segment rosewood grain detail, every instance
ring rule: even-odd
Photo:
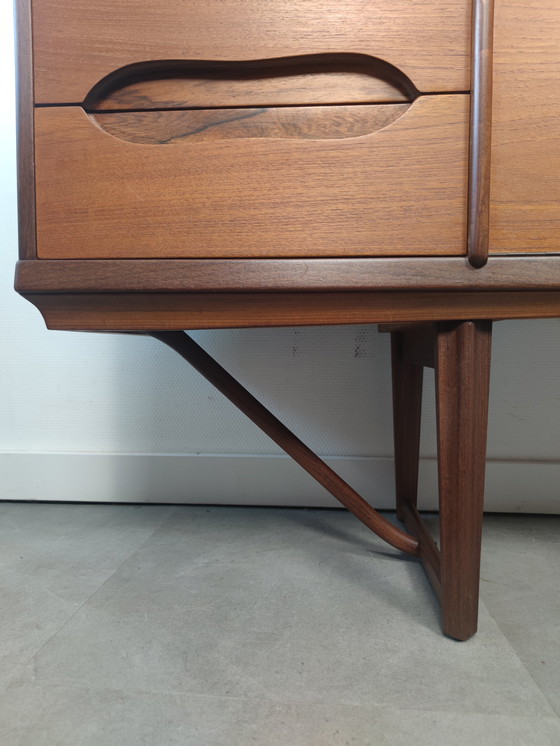
[[[365,136],[390,125],[407,111],[409,103],[388,105],[330,106],[209,109],[112,113],[97,112],[90,115],[91,119],[110,135],[131,142],[149,144],[164,144],[253,138],[308,139],[341,139]]]

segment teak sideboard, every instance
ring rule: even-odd
[[[150,334],[174,349],[201,372],[359,518],[392,545],[420,558],[442,603],[444,632],[463,640],[476,632],[492,320],[560,316],[560,3],[539,0],[180,0],[17,0],[20,259],[16,273],[16,289],[39,308],[49,328]],[[397,512],[406,529],[393,525],[362,498],[184,333],[184,329],[375,323],[392,336]],[[424,366],[435,368],[438,433],[440,540],[436,546],[416,508],[422,376]]]

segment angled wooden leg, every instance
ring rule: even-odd
[[[393,405],[394,451],[397,518],[404,522],[406,505],[417,506],[417,498],[420,436],[423,374],[423,365],[409,360],[407,353],[407,333],[401,331],[391,332],[392,363]]]
[[[439,475],[441,594],[444,633],[463,641],[473,635],[477,628],[481,544],[491,343],[491,322],[437,324],[435,366],[438,433],[438,471]]]
[[[475,634],[477,627],[487,421],[491,336],[491,322],[476,322],[458,322],[427,325],[388,325],[381,328],[392,333],[393,396],[395,440],[395,472],[398,516],[419,542],[418,554],[442,604],[444,632],[461,641]],[[440,526],[440,549],[435,545],[416,507],[421,406],[422,366],[435,368],[437,413]]]
[[[393,546],[403,551],[414,555],[418,554],[419,543],[416,538],[403,532],[377,511],[266,408],[192,339],[185,332],[175,331],[152,331],[147,333],[172,348],[197,370],[271,438],[291,457],[374,532]]]
[[[423,367],[434,367],[436,329],[435,324],[410,325],[382,325],[379,330],[391,332],[392,354],[394,445],[396,499],[397,515],[409,531],[419,542],[418,555],[437,595],[441,599],[440,570],[440,552],[417,510],[417,498],[423,374]]]

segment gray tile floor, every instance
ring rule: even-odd
[[[0,745],[5,746],[140,746],[244,746],[417,745],[560,745],[560,517],[488,516],[485,527],[479,634],[464,644],[442,637],[436,604],[420,566],[387,547],[345,511],[247,508],[25,504],[0,503],[0,571],[2,640],[0,650]]]

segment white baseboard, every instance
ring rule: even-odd
[[[37,501],[171,503],[308,506],[313,507],[334,507],[339,504],[306,473],[286,456],[246,456],[240,455],[17,453],[0,453],[0,500]],[[488,512],[560,513],[560,464],[511,461],[489,461],[487,468],[485,508]],[[394,503],[393,460],[386,458],[352,458],[334,457],[325,460],[374,506],[381,509],[393,509]],[[437,471],[434,459],[423,459],[421,464],[420,507],[426,510],[437,509]]]

